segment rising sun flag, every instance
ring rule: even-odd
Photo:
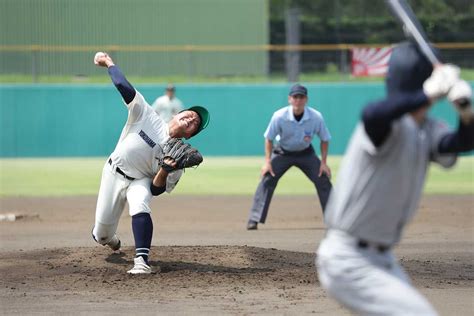
[[[352,63],[351,61],[352,71],[352,75],[356,77],[377,76],[383,76],[387,73],[388,67],[388,62],[392,51],[391,47],[374,48],[376,47],[365,48],[361,47],[351,49]]]

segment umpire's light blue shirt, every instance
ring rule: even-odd
[[[292,106],[290,105],[279,110],[274,113],[268,126],[264,134],[265,139],[272,141],[279,135],[279,142],[282,148],[288,151],[300,151],[309,147],[315,134],[319,137],[321,141],[327,142],[332,138],[326,126],[322,114],[311,107],[305,106],[304,114],[301,120],[297,121],[294,116]]]

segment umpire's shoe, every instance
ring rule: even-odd
[[[254,221],[250,220],[249,221],[247,225],[247,230],[257,230],[258,228],[258,223]]]
[[[152,271],[150,266],[147,264],[143,258],[144,257],[139,256],[139,257],[134,258],[134,267],[130,270],[127,271],[128,274],[151,274]]]
[[[119,250],[121,246],[121,242],[117,235],[114,235],[112,238],[106,245],[110,247],[113,251],[117,251]]]

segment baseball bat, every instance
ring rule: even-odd
[[[405,0],[386,0],[386,2],[393,14],[402,25],[407,33],[414,39],[421,51],[434,66],[441,63],[435,54],[432,48],[428,43],[428,40],[423,28],[411,8]]]
[[[407,33],[414,39],[421,51],[434,67],[435,66],[441,64],[441,62],[435,54],[432,48],[428,43],[428,39],[424,30],[416,16],[406,0],[385,0],[393,14],[402,25]],[[469,107],[471,103],[470,99],[461,98],[455,102],[461,108]]]

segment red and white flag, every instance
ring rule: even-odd
[[[374,48],[375,47],[367,48],[356,48],[351,49],[352,60],[351,64],[352,68],[352,76],[385,76],[387,72],[388,68],[388,62],[392,51],[392,47]]]

